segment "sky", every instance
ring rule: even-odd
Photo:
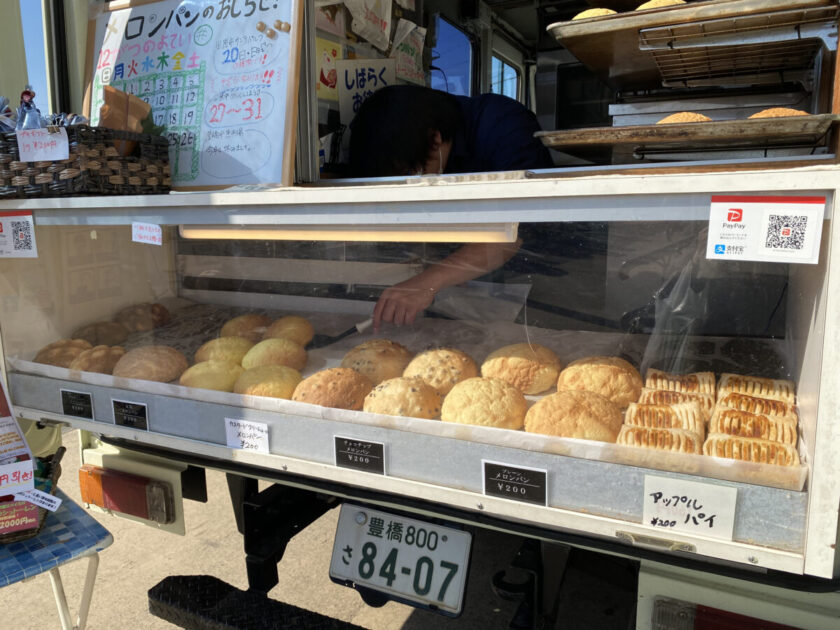
[[[47,97],[47,84],[42,21],[42,9],[40,0],[19,0],[25,48],[28,77],[28,81],[36,93],[35,104],[43,115],[51,113]],[[19,103],[19,92],[8,95],[11,107],[16,107]],[[20,91],[25,88],[22,84]]]

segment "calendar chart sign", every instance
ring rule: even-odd
[[[243,184],[292,184],[296,108],[302,12],[302,0],[137,0],[107,3],[91,20],[89,30],[89,115],[93,126],[98,123],[105,84],[139,97],[151,106],[153,123],[163,127],[170,142],[170,167],[173,189],[194,189]]]

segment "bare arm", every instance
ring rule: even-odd
[[[467,243],[443,260],[430,266],[414,277],[390,287],[383,292],[374,309],[374,329],[378,332],[381,322],[390,322],[398,326],[413,323],[418,312],[422,311],[430,305],[438,291],[471,280],[499,267],[509,260],[516,252],[521,244],[521,239],[513,243]]]

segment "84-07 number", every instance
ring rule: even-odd
[[[422,597],[426,597],[431,589],[435,570],[434,561],[424,554],[417,559],[414,568],[403,566],[399,570],[406,575],[414,574],[412,584],[415,594]],[[360,577],[367,580],[372,578],[376,570],[376,564],[377,546],[371,542],[366,542],[362,549],[362,557],[359,563],[358,570]],[[379,568],[378,575],[386,580],[387,587],[391,587],[397,576],[397,570],[398,548],[392,548]],[[439,565],[446,573],[435,599],[442,601],[445,597],[446,591],[459,569],[459,565],[440,559]]]

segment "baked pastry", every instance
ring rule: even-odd
[[[188,366],[188,362],[185,356],[175,348],[159,345],[153,345],[133,349],[129,351],[119,359],[112,372],[115,377],[120,377],[163,382],[169,382],[178,379]]]
[[[525,394],[538,394],[551,388],[556,384],[562,365],[556,354],[551,350],[538,344],[518,343],[500,348],[489,354],[481,366],[481,375],[485,377],[492,377],[499,378],[513,385]]]
[[[232,318],[225,323],[220,330],[219,337],[242,336],[257,344],[262,338],[267,328],[272,322],[271,318],[260,314],[251,313]]]
[[[796,109],[784,107],[772,107],[774,108],[769,108],[756,113],[749,116],[750,119],[773,118],[780,117],[801,116],[805,116],[809,115],[808,112]]]
[[[795,447],[797,440],[797,424],[766,416],[733,409],[718,407],[712,417],[709,426],[709,434],[716,433],[748,438],[756,438],[789,444]]]
[[[83,339],[89,342],[93,346],[103,345],[110,346],[118,345],[126,339],[129,333],[125,326],[117,322],[98,322],[81,327],[73,332],[70,338],[79,339]]]
[[[287,399],[291,399],[295,389],[302,379],[301,374],[292,367],[278,365],[265,365],[246,370],[242,373],[234,384],[233,391],[238,394]]]
[[[363,408],[366,412],[408,417],[431,419],[439,417],[441,410],[441,398],[437,391],[418,377],[396,377],[384,381],[375,386],[365,398]]]
[[[454,385],[469,378],[477,377],[479,373],[478,367],[473,359],[462,351],[452,348],[437,348],[420,353],[411,360],[403,372],[404,377],[419,377],[436,389],[441,396],[446,396]]]
[[[710,394],[704,394],[672,391],[666,390],[656,390],[647,388],[643,388],[638,401],[641,404],[659,404],[672,405],[687,402],[697,402],[700,407],[701,415],[706,423],[711,416],[715,405],[715,398]]]
[[[40,349],[33,360],[34,362],[67,368],[77,356],[84,351],[93,348],[89,342],[82,339],[62,339],[51,343]]]
[[[632,402],[636,402],[640,395],[642,387],[642,379],[636,368],[626,361],[618,357],[609,357],[598,356],[579,359],[571,363],[559,373],[557,385],[558,391],[569,390],[587,390],[601,395],[623,408]]]
[[[341,366],[357,370],[369,378],[374,385],[401,376],[406,367],[414,356],[412,352],[400,344],[386,339],[374,339],[365,342],[349,350],[342,359]]]
[[[495,378],[472,377],[455,384],[444,399],[441,409],[441,421],[448,422],[478,425],[518,430],[522,428],[528,405],[521,391],[505,381]]]
[[[592,8],[583,11],[575,15],[572,19],[573,21],[576,20],[585,19],[604,16],[608,15],[612,15],[616,14],[616,11],[610,9],[604,8]]]
[[[741,375],[728,373],[723,373],[719,381],[718,388],[718,401],[730,393],[744,394],[750,396],[780,401],[790,405],[795,404],[795,387],[793,381]]]
[[[680,429],[651,428],[629,425],[624,425],[619,433],[616,442],[620,444],[675,452],[700,454],[703,441],[701,436],[693,432]]]
[[[665,7],[674,5],[685,4],[685,0],[650,0],[638,6],[635,10],[637,11],[655,8]]]
[[[83,350],[70,364],[68,369],[106,374],[111,374],[115,366],[125,353],[125,349],[120,346],[113,346],[99,345],[89,349]]]
[[[693,112],[677,112],[664,117],[655,124],[694,123],[695,122],[710,122],[712,119],[702,114]]]
[[[646,373],[645,388],[691,393],[701,393],[714,395],[716,380],[713,372],[698,372],[679,375],[666,372],[653,368],[649,368]]]
[[[241,365],[247,369],[265,365],[284,365],[300,371],[306,366],[307,354],[303,347],[293,341],[283,338],[273,338],[264,340],[256,344],[242,357]]]
[[[705,422],[700,409],[699,403],[692,401],[672,405],[631,403],[625,413],[625,425],[636,426],[655,429],[680,429],[696,433],[702,442],[705,432]]]
[[[565,390],[548,395],[535,403],[528,411],[525,418],[524,429],[529,432],[557,436],[609,442],[615,441],[622,423],[621,409],[615,403],[596,393],[584,390]]]
[[[222,360],[240,364],[246,353],[254,346],[255,343],[244,337],[233,336],[229,337],[220,337],[209,341],[203,344],[196,352],[194,358],[196,363],[211,360]]]
[[[795,448],[787,444],[765,440],[750,438],[743,438],[719,434],[710,434],[703,445],[704,454],[711,456],[750,462],[791,466],[798,465],[800,460]]]
[[[273,321],[266,329],[263,335],[263,339],[280,337],[289,339],[304,347],[314,338],[314,329],[312,325],[306,318],[298,316],[286,316]]]
[[[349,368],[336,367],[319,371],[300,382],[293,393],[292,400],[328,407],[353,410],[362,410],[365,398],[372,389],[372,384],[368,378],[360,373]]]
[[[113,321],[121,324],[130,332],[138,332],[147,331],[163,325],[169,321],[170,315],[167,309],[162,305],[158,303],[140,303],[123,308],[115,314]]]
[[[755,397],[736,393],[728,393],[721,398],[718,402],[718,407],[734,409],[754,414],[764,415],[769,417],[776,418],[789,422],[797,423],[798,419],[796,411],[794,406],[781,401]]]
[[[238,364],[230,361],[220,360],[208,360],[194,364],[181,374],[179,384],[186,387],[208,389],[228,392],[232,392],[237,380],[245,370]]]

